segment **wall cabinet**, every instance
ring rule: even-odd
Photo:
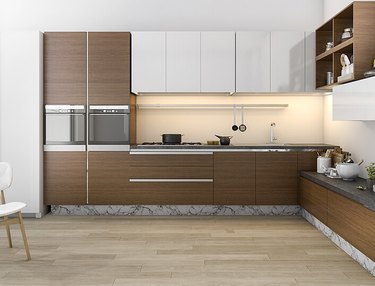
[[[298,204],[298,190],[297,153],[293,152],[269,152],[265,153],[256,153],[256,205],[294,205]]]
[[[44,104],[86,104],[86,98],[87,94],[86,90],[87,86],[86,68],[87,64],[87,33],[83,32],[46,32],[44,35]]]
[[[214,154],[214,204],[219,205],[255,205],[255,199],[255,153],[247,152],[241,152],[237,153],[233,152],[218,152]]]
[[[44,152],[44,203],[48,205],[52,204],[55,205],[70,205],[74,204],[83,205],[87,203],[86,172],[86,152]]]
[[[236,92],[270,92],[271,80],[271,68],[270,64],[271,56],[271,32],[253,32],[236,32]]]
[[[201,79],[200,68],[200,62],[201,58],[200,49],[200,32],[166,32],[166,92],[200,92],[200,83]]]
[[[201,92],[235,92],[235,32],[201,32]]]
[[[301,92],[305,91],[305,42],[304,40],[305,36],[304,32],[271,32],[271,92]]]
[[[166,92],[166,32],[132,32],[132,92],[136,93],[139,92]]]

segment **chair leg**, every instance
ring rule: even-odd
[[[30,250],[29,249],[27,238],[25,230],[22,216],[21,212],[18,212],[18,220],[19,218],[20,227],[22,234],[25,248],[28,260],[31,260]]]
[[[12,241],[11,237],[10,226],[8,225],[6,225],[6,229],[8,240],[9,247],[12,248]],[[9,218],[8,217],[4,217],[5,220]]]

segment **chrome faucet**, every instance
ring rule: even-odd
[[[276,143],[274,142],[278,140],[277,139],[274,134],[275,133],[274,130],[276,125],[273,121],[273,123],[271,123],[270,128],[270,142],[271,144]]]

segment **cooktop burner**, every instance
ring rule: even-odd
[[[144,142],[140,144],[143,145],[202,145],[202,143],[198,142],[186,142],[171,144],[173,143],[167,144],[169,143],[155,142]]]

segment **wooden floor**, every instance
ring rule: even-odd
[[[40,219],[25,219],[26,228],[30,245],[32,260],[27,263],[19,229],[12,227],[12,232],[14,239],[14,249],[8,249],[5,229],[0,232],[0,285],[75,285],[132,285],[247,285],[296,285],[303,286],[338,285],[343,286],[375,285],[375,279],[359,265],[301,217],[133,217],[67,217],[50,215]]]

